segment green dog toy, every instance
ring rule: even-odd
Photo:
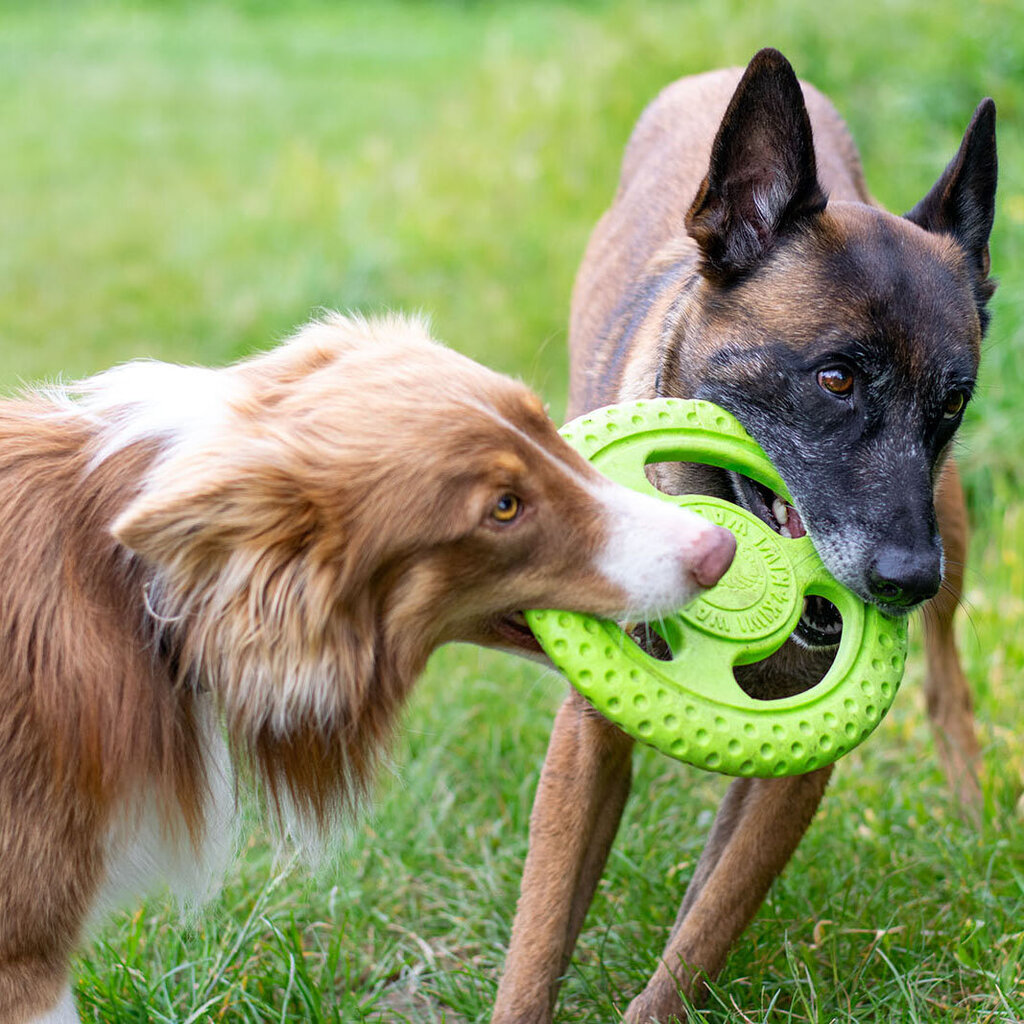
[[[672,651],[668,662],[649,655],[616,623],[565,611],[528,611],[525,617],[543,649],[572,684],[602,714],[633,737],[694,766],[736,776],[776,777],[804,773],[835,761],[869,736],[892,705],[903,673],[906,650],[906,619],[888,619],[835,580],[825,568],[808,537],[784,538],[759,518],[729,501],[698,495],[669,496],[657,491],[644,474],[646,464],[671,461],[701,463],[737,471],[791,500],[784,483],[762,450],[733,416],[709,402],[659,399],[607,407],[568,423],[560,433],[608,478],[697,512],[734,533],[738,545],[733,564],[717,585],[667,619],[651,624]],[[759,700],[746,695],[734,678],[733,667],[762,660],[779,648],[795,629],[803,610],[804,598],[813,594],[834,603],[842,618],[842,637],[834,662],[823,679],[804,693],[776,700]]]

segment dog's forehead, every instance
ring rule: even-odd
[[[417,419],[430,421],[432,414],[431,405],[438,403],[438,416],[431,431],[438,449],[458,457],[465,466],[484,471],[499,471],[499,475],[520,476],[538,465],[562,461],[573,452],[561,437],[539,398],[523,384],[487,370],[473,380],[463,381],[457,386],[450,380],[447,389],[438,389],[431,400],[417,410]]]
[[[971,274],[962,250],[950,235],[931,233],[904,219],[881,211],[848,204],[837,204],[838,208],[829,219],[833,241],[817,261],[823,289],[831,294],[846,293],[846,302],[863,320],[866,338],[901,340],[912,343],[916,352],[948,352],[954,348],[969,354],[976,360],[980,350],[981,328]]]
[[[980,325],[970,276],[962,251],[949,236],[928,233],[905,219],[856,204],[833,203],[815,227],[781,247],[762,268],[707,311],[711,324],[744,337],[783,342],[806,351],[843,341],[911,346],[913,355],[926,358],[955,349],[976,362],[980,346]]]
[[[499,378],[496,386],[491,392],[491,402],[500,416],[516,429],[535,437],[548,436],[555,428],[547,413],[541,400],[529,389],[513,380]]]
[[[516,381],[502,378],[499,387],[489,393],[489,406],[494,412],[493,429],[503,437],[506,444],[532,464],[536,461],[529,453],[543,452],[547,460],[564,461],[567,457],[575,463],[576,459],[572,450],[560,435],[555,424],[541,400],[528,388]]]
[[[586,495],[601,485],[603,477],[561,435],[539,399],[521,385],[519,393],[505,392],[505,405],[499,404],[499,415],[481,430],[488,435],[492,444],[478,446],[476,467],[481,476],[491,482],[500,479],[519,488],[524,496],[546,494],[566,511],[582,502],[586,504]]]
[[[929,232],[906,219],[861,204],[835,203],[830,206],[809,237],[817,251],[812,263],[825,281],[858,288],[862,301],[869,302],[874,316],[889,314],[914,318],[919,322],[944,318],[961,328],[976,318],[971,273],[963,251],[951,235]]]

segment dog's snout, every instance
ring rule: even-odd
[[[880,550],[869,568],[869,586],[872,594],[880,603],[900,607],[910,607],[934,596],[938,591],[941,581],[941,552],[935,548],[919,551],[890,547]]]
[[[721,527],[715,527],[702,534],[693,562],[691,572],[694,579],[700,586],[707,587],[714,586],[730,567],[736,552],[736,540],[731,532]]]
[[[596,564],[606,579],[620,588],[624,595],[623,609],[630,615],[652,616],[670,614],[692,600],[698,591],[714,585],[729,568],[735,554],[736,540],[730,532],[711,523],[693,510],[610,483],[599,492],[608,511],[606,544]]]

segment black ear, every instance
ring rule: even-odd
[[[777,238],[801,219],[823,210],[827,199],[817,179],[812,132],[800,85],[788,60],[775,49],[763,49],[753,57],[734,93],[714,141],[709,170],[686,217],[687,230],[702,250],[701,273],[717,283],[726,283],[752,269],[771,249]]]
[[[963,248],[975,272],[981,302],[989,298],[994,290],[994,283],[987,281],[990,267],[988,241],[994,218],[994,205],[997,180],[997,162],[994,101],[987,97],[978,106],[964,135],[958,152],[930,191],[905,217],[929,231],[951,234]]]

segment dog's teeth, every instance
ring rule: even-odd
[[[787,505],[780,497],[776,496],[772,504],[772,510],[776,520],[781,527],[787,524],[789,512]]]
[[[785,526],[780,526],[779,533],[782,537],[792,539],[792,535],[789,529]]]

